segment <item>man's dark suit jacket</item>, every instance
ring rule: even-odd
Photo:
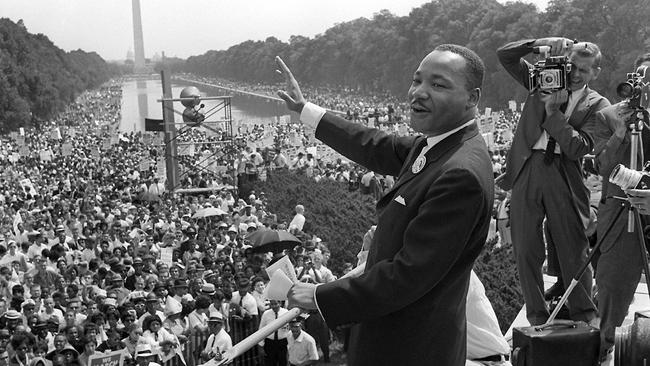
[[[506,171],[499,184],[504,190],[510,190],[515,182],[525,163],[532,154],[532,148],[545,129],[556,140],[560,148],[563,173],[568,185],[572,192],[575,210],[582,216],[585,227],[589,220],[589,191],[583,183],[581,160],[583,156],[591,152],[594,145],[592,136],[595,125],[597,111],[610,105],[609,101],[596,92],[587,87],[582,97],[575,107],[567,123],[564,114],[558,111],[546,119],[545,106],[537,93],[530,95],[525,103],[506,162]],[[531,53],[534,40],[523,40],[505,45],[497,51],[500,62],[513,78],[528,89],[528,77],[529,69],[533,66],[522,58]]]
[[[357,278],[348,278],[321,285],[316,289],[316,301],[325,320],[330,327],[354,323],[348,359],[351,366],[368,365],[417,365],[460,366],[465,364],[466,350],[466,322],[465,305],[471,269],[486,240],[494,197],[492,169],[487,147],[475,124],[460,130],[444,139],[426,153],[427,164],[417,175],[411,172],[411,165],[426,143],[424,137],[399,137],[346,121],[327,112],[317,126],[316,137],[347,157],[378,173],[399,176],[395,186],[377,204],[378,221],[364,274]]]
[[[613,105],[596,113],[597,121],[594,136],[595,143],[594,152],[596,159],[596,169],[603,179],[601,201],[598,212],[598,238],[602,243],[599,251],[605,253],[612,249],[621,235],[627,228],[627,210],[620,211],[623,202],[612,197],[625,197],[625,194],[620,187],[609,181],[610,174],[617,164],[623,164],[630,169],[630,156],[631,152],[630,135],[629,130],[623,139],[616,137],[611,126],[615,125],[614,121],[618,119],[616,105]],[[650,155],[650,144],[644,137],[643,142],[643,156],[638,148],[638,166],[632,169],[640,170]],[[626,258],[621,257],[623,266]],[[642,216],[642,220],[646,221],[648,217]],[[646,138],[648,131],[643,131]],[[616,215],[623,215],[617,219]]]

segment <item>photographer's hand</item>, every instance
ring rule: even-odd
[[[634,110],[630,108],[627,102],[622,102],[615,105],[616,111],[616,119],[607,118],[605,119],[608,124],[610,128],[618,138],[624,138],[626,133],[629,129],[629,123],[633,114],[634,114]]]
[[[625,190],[625,192],[629,197],[629,201],[631,205],[637,209],[640,214],[645,215],[650,215],[650,190],[630,189],[629,190]]]
[[[298,83],[287,66],[279,56],[276,56],[275,60],[278,67],[275,71],[285,77],[287,91],[281,90],[277,92],[277,93],[280,98],[284,100],[289,110],[299,113],[301,113],[306,102],[300,90]]]
[[[560,56],[567,55],[573,45],[573,41],[563,37],[548,37],[535,40],[534,46],[550,46],[550,56]]]
[[[541,101],[545,103],[545,109],[547,116],[549,116],[556,112],[560,111],[560,106],[568,101],[568,90],[558,90],[560,91],[549,93],[540,93],[540,97]]]

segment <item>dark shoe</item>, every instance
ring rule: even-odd
[[[556,297],[560,297],[564,294],[565,290],[561,280],[559,280],[554,284],[549,288],[549,289],[544,292],[544,297],[546,301],[550,301],[554,298]]]

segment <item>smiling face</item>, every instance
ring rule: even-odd
[[[466,61],[461,55],[448,51],[441,51],[437,50],[432,52],[424,58],[415,73],[407,95],[411,106],[411,127],[416,131],[426,135],[439,135],[458,127],[473,118],[480,95],[479,88],[468,90],[466,74]]]
[[[572,67],[569,77],[570,80],[569,87],[572,91],[580,90],[586,85],[597,78],[601,69],[595,65],[596,57],[583,57],[573,52],[570,56],[570,60]]]

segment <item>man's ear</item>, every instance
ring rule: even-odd
[[[469,98],[467,104],[467,109],[477,108],[480,100],[481,93],[481,89],[479,88],[475,88],[469,91]]]

